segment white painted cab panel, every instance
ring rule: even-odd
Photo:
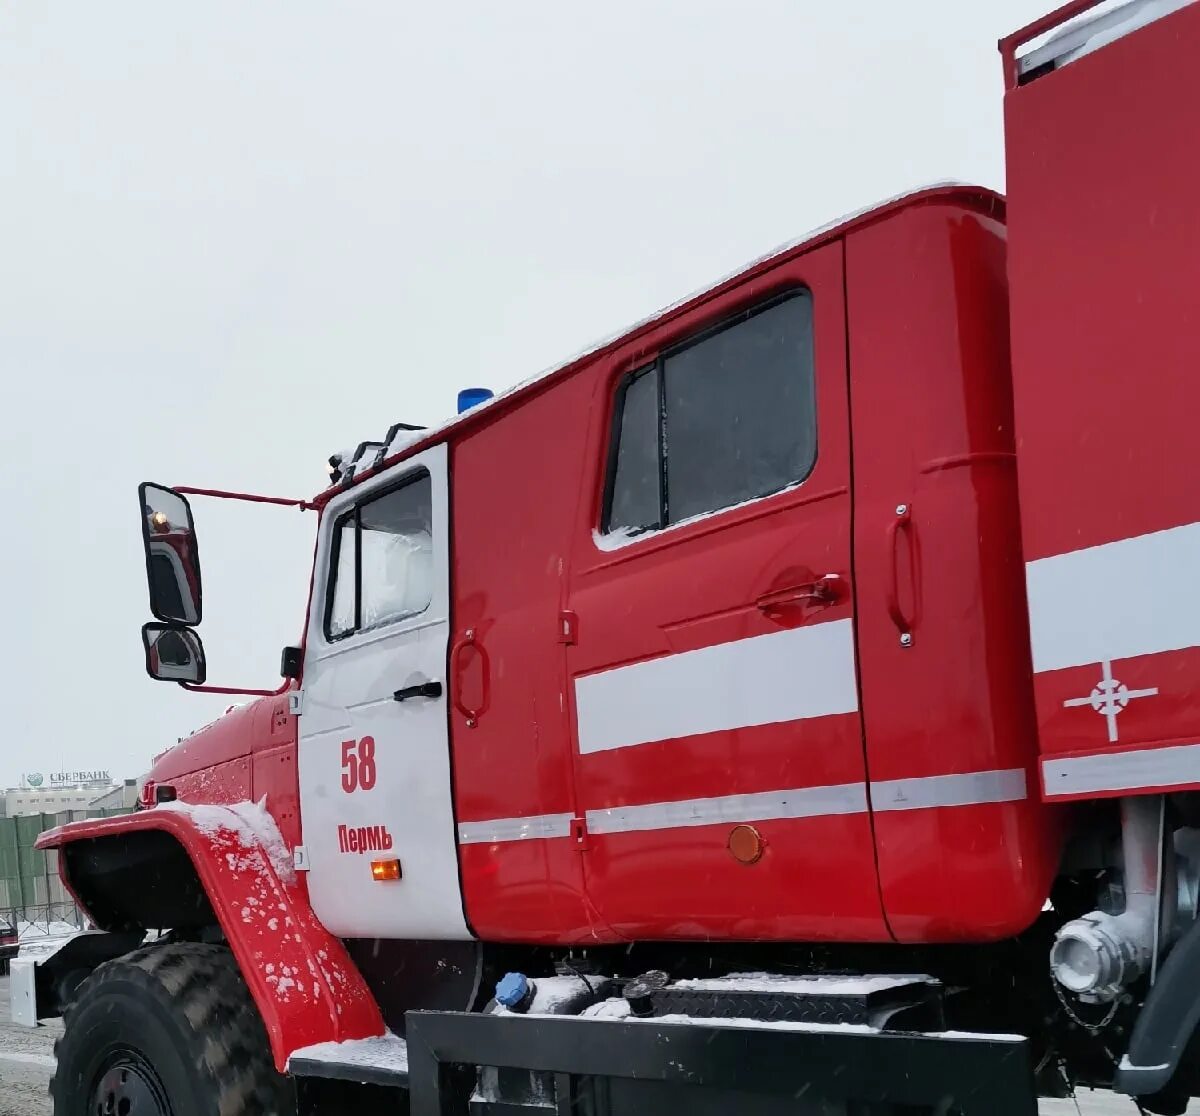
[[[335,498],[323,513],[305,663],[303,713],[300,718],[298,756],[303,842],[309,863],[308,888],[314,913],[333,934],[350,938],[470,939],[463,911],[452,800],[445,681],[449,628],[448,470],[446,446],[439,444],[399,464],[367,483]],[[331,538],[341,513],[423,470],[430,474],[432,501],[432,559],[429,570],[430,604],[422,613],[337,640],[326,639],[325,622]],[[376,778],[371,789],[344,790],[343,743],[373,738]],[[394,701],[394,691],[430,680],[443,684],[441,697]],[[398,858],[403,878],[385,882],[372,879],[372,860]],[[382,835],[385,829],[392,846],[347,849],[348,833]]]

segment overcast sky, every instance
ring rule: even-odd
[[[9,527],[0,558],[6,633],[0,644],[0,786],[30,771],[108,767],[116,777],[143,773],[152,755],[221,711],[228,699],[195,696],[145,677],[138,628],[148,618],[135,489],[141,479],[304,496],[322,487],[324,457],[403,420],[427,424],[451,413],[459,386],[506,387],[813,226],[918,184],[953,177],[1003,188],[999,37],[1054,6],[1051,0],[883,0],[835,5],[796,0],[449,3],[53,3],[0,3],[0,481]],[[300,635],[315,517],[205,503],[199,506],[211,682],[274,686],[280,647]]]

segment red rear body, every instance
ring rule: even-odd
[[[1033,660],[1046,794],[1057,800],[1200,787],[1200,708],[1194,699],[1200,677],[1200,606],[1194,576],[1200,556],[1200,493],[1196,485],[1197,362],[1200,357],[1200,317],[1194,292],[1200,267],[1200,226],[1194,210],[1200,163],[1187,115],[1200,100],[1200,73],[1194,63],[1200,8],[1190,5],[1006,93],[1013,360],[1024,551],[1029,567]]]

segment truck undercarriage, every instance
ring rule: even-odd
[[[136,935],[84,935],[55,956],[17,961],[13,993],[43,1017],[84,1009],[108,1019],[104,1044],[130,1015],[131,1049],[144,1039],[144,1010],[111,998],[108,986],[134,980],[173,1004],[172,1020],[220,1017],[222,1043],[247,1033],[236,1086],[215,1077],[214,1089],[249,1089],[274,1098],[264,1111],[409,1111],[441,1116],[544,1111],[627,1114],[664,1112],[669,1104],[685,1104],[696,1112],[845,1116],[1033,1114],[1038,1096],[1070,1096],[1077,1086],[1112,1088],[1146,987],[1111,1005],[1089,1005],[1057,990],[1045,961],[1063,916],[1049,911],[1025,936],[988,946],[933,947],[660,943],[570,951],[430,942],[353,942],[351,953],[375,958],[365,969],[389,1030],[381,1037],[304,1046],[290,1054],[284,1078],[270,1064],[259,1020],[217,927],[168,933],[128,954]],[[146,1105],[180,1086],[149,1084],[145,1072],[121,1075],[92,1075],[99,1104],[142,1098],[133,1112],[167,1112]],[[1191,1090],[1190,1073],[1177,1075],[1168,1091],[1139,1098],[1149,1113],[1183,1113]],[[419,988],[434,989],[430,1004],[413,1003]],[[191,1040],[203,1064],[203,1025]],[[102,940],[121,954],[106,963]],[[461,1010],[436,1009],[458,995]]]

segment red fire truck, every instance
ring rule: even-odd
[[[298,505],[319,519],[304,641],[283,653],[283,685],[234,710],[158,758],[136,814],[63,826],[40,840],[98,929],[14,970],[14,997],[29,1018],[66,1013],[52,1093],[57,1115],[281,1113],[352,1105],[423,1113],[651,1113],[684,1103],[698,1113],[1034,1113],[1037,1093],[1063,1095],[1078,1083],[1115,1087],[1156,1113],[1178,1113],[1200,1089],[1194,1043],[1200,1012],[1200,512],[1195,456],[1200,157],[1189,129],[1200,105],[1200,4],[1139,0],[1112,10],[1079,0],[1002,41],[1009,196],[962,184],[923,189],[813,232],[559,367],[430,430],[403,425],[332,460],[329,487]],[[189,497],[267,498],[145,484],[140,494],[154,617],[144,630],[150,674],[205,690],[200,571]]]

